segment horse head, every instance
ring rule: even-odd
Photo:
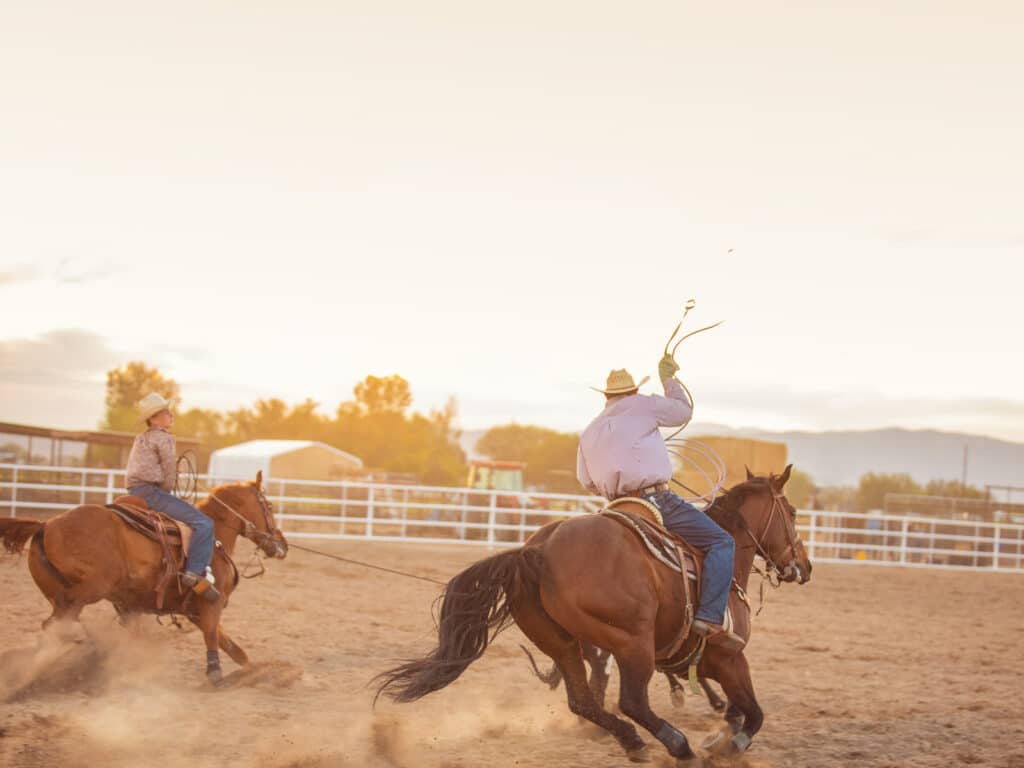
[[[227,525],[234,525],[242,536],[254,542],[266,555],[282,559],[286,557],[288,550],[288,544],[282,532],[275,524],[272,505],[266,497],[262,483],[262,471],[257,471],[256,481],[240,482],[218,487],[212,490],[210,495],[228,518],[237,518],[236,525],[229,521]]]
[[[796,511],[784,494],[784,487],[790,476],[792,467],[790,463],[781,474],[771,474],[767,477],[755,477],[747,468],[747,481],[738,487],[748,491],[739,507],[739,513],[744,522],[742,527],[746,535],[750,538],[769,568],[777,573],[780,581],[806,583],[810,578],[812,565],[796,527]]]

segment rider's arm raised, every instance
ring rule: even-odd
[[[680,426],[686,422],[692,414],[692,407],[680,383],[675,378],[669,378],[663,382],[665,393],[665,397],[654,395],[648,396],[654,414],[659,426],[668,427]]]

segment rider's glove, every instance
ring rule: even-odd
[[[671,355],[666,354],[659,362],[658,370],[661,381],[664,382],[674,377],[675,373],[679,370],[679,366]]]

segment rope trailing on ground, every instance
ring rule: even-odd
[[[300,550],[343,562],[353,564],[402,576],[423,581],[442,586],[447,586],[447,583],[428,577],[421,576],[364,562],[334,555],[299,545],[289,542],[289,548]]]

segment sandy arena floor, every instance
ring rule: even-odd
[[[82,617],[94,641],[71,644],[40,635],[39,624],[49,609],[29,577],[24,559],[0,557],[0,766],[35,768],[43,766],[325,768],[337,766],[404,768],[567,768],[629,765],[613,740],[568,713],[562,689],[553,693],[535,679],[519,648],[519,631],[510,629],[454,685],[413,705],[371,704],[370,678],[393,659],[423,654],[433,646],[430,606],[437,587],[293,551],[286,561],[271,562],[263,579],[243,582],[225,616],[224,626],[256,662],[248,672],[234,674],[231,689],[210,693],[203,681],[204,649],[199,633],[160,626],[149,616],[130,629],[119,627],[108,605],[90,607]],[[770,594],[748,653],[766,722],[749,753],[736,761],[707,761],[712,766],[1024,766],[1024,577],[820,564],[806,587],[786,586]],[[485,549],[345,542],[320,544],[326,550],[443,579],[487,553]],[[721,723],[703,699],[689,694],[684,709],[672,707],[663,677],[652,681],[652,705],[698,744]],[[652,766],[675,764],[656,748]],[[237,669],[225,656],[225,673]]]

